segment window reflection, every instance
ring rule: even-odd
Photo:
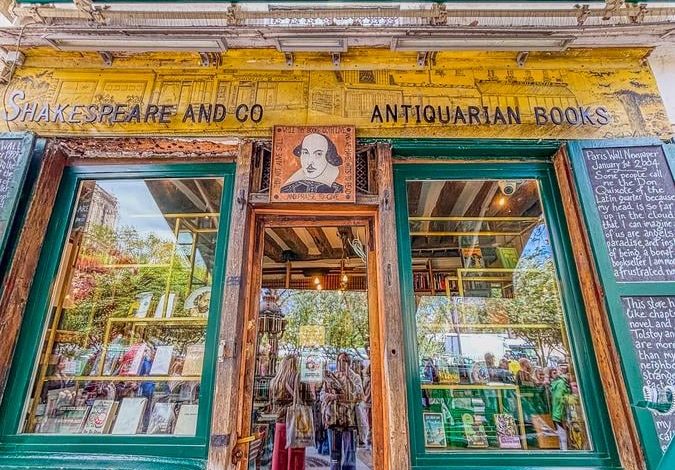
[[[53,288],[50,310],[42,344],[42,353],[36,366],[32,395],[27,404],[23,432],[62,434],[156,434],[195,435],[199,405],[199,394],[223,181],[215,178],[198,179],[88,180],[80,184],[75,212]]]
[[[413,284],[416,301],[416,328],[425,448],[430,452],[455,449],[585,450],[591,447],[566,333],[554,262],[536,180],[514,181],[414,181],[408,183],[409,221],[413,262]]]

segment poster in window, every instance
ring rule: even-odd
[[[312,353],[303,353],[301,357],[300,370],[300,381],[304,383],[317,383],[319,384],[323,382],[323,378],[324,362],[323,358],[316,354]]]
[[[425,443],[425,447],[430,448],[443,448],[447,446],[445,431],[445,421],[442,413],[433,413],[425,412],[423,414]]]
[[[313,127],[275,126],[273,137],[272,172],[270,195],[273,202],[355,202],[355,128],[351,126],[325,126]]]

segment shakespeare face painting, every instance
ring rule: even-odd
[[[353,128],[347,127],[310,127],[306,128],[290,127],[276,127],[275,134],[271,190],[273,200],[301,201],[343,201],[348,202],[354,200],[354,158],[355,142]]]
[[[323,134],[317,133],[311,133],[304,137],[301,144],[293,149],[293,155],[300,159],[301,168],[291,175],[281,188],[281,193],[339,193],[344,191],[344,187],[335,181],[339,174],[343,162],[335,145],[330,138]]]

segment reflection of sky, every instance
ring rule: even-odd
[[[526,264],[530,267],[533,263],[536,266],[541,266],[551,259],[553,256],[546,225],[542,223],[535,227],[522,251],[520,259],[516,267],[516,271]]]
[[[163,239],[173,239],[173,232],[167,223],[147,187],[144,180],[112,180],[110,181],[98,181],[97,185],[115,197],[118,202],[118,217],[116,230],[126,226],[135,228],[142,236],[152,233]]]

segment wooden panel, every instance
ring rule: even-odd
[[[69,157],[69,165],[91,164],[93,159],[97,164],[129,163],[131,157],[136,163],[154,163],[161,162],[166,163],[171,160],[182,161],[189,159],[190,163],[215,161],[221,162],[232,161],[236,158],[239,147],[238,143],[230,143],[193,139],[159,138],[111,138],[107,139],[93,138],[60,140],[58,144]]]
[[[217,361],[211,424],[211,438],[209,448],[207,468],[211,470],[220,470],[226,468],[231,460],[231,454],[236,438],[236,430],[240,387],[239,381],[241,345],[236,339],[241,337],[245,309],[244,294],[247,290],[243,288],[246,271],[243,262],[246,255],[248,243],[247,234],[249,211],[247,202],[248,196],[252,146],[252,142],[244,142],[240,147],[235,176],[234,189],[235,203],[232,210],[227,256],[227,262],[219,334],[219,343],[221,347]]]
[[[41,249],[65,164],[65,155],[52,143],[47,147],[25,222],[19,238],[12,264],[2,287],[0,302],[1,319],[0,324],[0,360],[0,389],[3,393],[15,345],[20,329],[26,304],[38,262]]]
[[[270,204],[270,200],[269,193],[251,193],[249,197],[249,202],[257,207],[263,207]],[[378,204],[378,197],[375,195],[370,195],[356,194],[356,204],[360,206],[364,206],[368,205],[375,206]],[[317,204],[313,203],[302,205],[308,210],[317,210]],[[300,204],[295,203],[292,207],[296,207]]]
[[[377,257],[377,265],[379,304],[379,311],[382,312],[381,334],[382,373],[383,419],[385,464],[383,468],[391,470],[403,470],[410,467],[407,409],[406,400],[406,380],[404,364],[403,328],[398,269],[398,261],[393,190],[393,174],[391,148],[388,144],[377,144],[378,161],[378,183],[380,204],[375,231],[375,242]]]
[[[605,308],[601,286],[592,262],[593,257],[588,236],[579,207],[579,199],[574,187],[571,165],[563,147],[554,157],[554,166],[559,186],[571,241],[573,246],[574,259],[578,271],[583,299],[592,337],[597,362],[610,417],[611,423],[622,465],[627,470],[644,470],[644,458],[635,424],[633,420],[625,384],[621,374],[619,357],[612,338],[608,314]]]

